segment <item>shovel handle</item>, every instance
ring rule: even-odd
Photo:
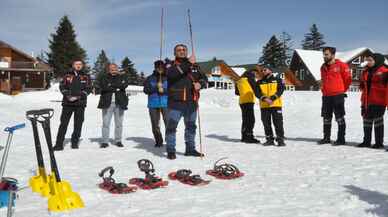
[[[21,129],[25,127],[25,123],[21,123],[23,124],[19,124],[11,127],[7,127],[3,130],[6,132],[12,133],[16,130]]]

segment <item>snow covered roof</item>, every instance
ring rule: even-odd
[[[308,50],[295,49],[295,51],[299,56],[305,64],[306,66],[315,78],[317,80],[321,80],[320,69],[323,63],[324,63],[322,51]],[[344,62],[349,62],[362,53],[368,50],[373,51],[371,49],[364,47],[360,48],[358,48],[353,50],[342,52],[337,52],[336,54],[336,58],[339,59]]]
[[[241,78],[242,74],[247,70],[245,68],[241,67],[232,67],[232,71],[233,69],[237,75],[238,74]]]

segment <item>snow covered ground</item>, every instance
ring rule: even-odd
[[[280,148],[240,143],[240,110],[232,91],[207,90],[202,93],[201,106],[202,123],[205,150],[207,155],[203,160],[184,157],[183,123],[178,133],[178,159],[172,162],[165,158],[163,150],[154,148],[146,103],[146,96],[140,93],[130,98],[129,109],[126,113],[124,128],[125,148],[110,147],[103,150],[98,148],[101,123],[101,111],[97,109],[98,96],[91,96],[87,107],[82,139],[79,150],[71,150],[68,143],[63,152],[56,153],[62,177],[72,183],[74,191],[79,192],[85,203],[85,208],[66,213],[48,213],[47,208],[47,200],[34,193],[28,188],[19,192],[19,198],[16,202],[16,217],[75,216],[122,217],[127,216],[148,217],[161,216],[176,217],[258,217],[384,217],[388,216],[388,153],[380,150],[360,149],[349,146],[333,147],[329,145],[318,146],[315,141],[321,137],[320,92],[289,92],[285,94],[284,118],[288,147]],[[54,88],[48,91],[24,93],[15,97],[0,95],[0,126],[3,127],[22,122],[28,123],[25,129],[17,131],[12,146],[5,175],[17,178],[22,186],[26,186],[36,167],[32,133],[30,124],[24,116],[26,110],[50,107],[55,109],[56,113],[52,122],[53,139],[56,135],[61,108],[59,92]],[[187,168],[213,181],[206,187],[189,187],[173,181],[167,188],[150,191],[140,191],[126,195],[111,195],[95,187],[101,181],[97,174],[103,167],[112,166],[116,169],[115,179],[120,182],[127,182],[130,177],[140,177],[144,175],[138,170],[136,162],[142,158],[149,158],[155,165],[157,174],[166,178],[168,173],[177,169]],[[362,121],[360,115],[359,93],[351,93],[346,101],[347,111],[347,139],[352,146],[362,141]],[[222,157],[227,157],[247,174],[242,179],[230,181],[215,180],[205,175],[205,171],[213,166],[213,162]],[[264,135],[260,119],[260,112],[257,108],[256,115],[257,122],[255,132],[259,138]],[[5,143],[7,134],[3,132],[0,136],[0,142]],[[46,149],[42,130],[40,131],[42,143]],[[67,137],[73,132],[71,122]],[[5,210],[1,209],[0,216],[5,216]],[[384,140],[388,142],[388,131]]]

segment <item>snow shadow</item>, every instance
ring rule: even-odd
[[[366,209],[365,211],[374,215],[381,217],[386,217],[388,212],[388,195],[386,194],[381,193],[377,191],[373,191],[365,189],[352,185],[348,185],[344,186],[347,190],[347,192],[352,194],[356,196],[358,196],[359,200],[361,200],[373,206],[373,208]]]
[[[89,141],[92,143],[94,143],[101,144],[103,141],[104,140],[100,137],[96,138],[89,138]],[[113,139],[109,139],[109,143],[112,144],[114,144],[114,140]]]
[[[144,137],[130,137],[126,138],[127,141],[131,141],[136,143],[136,146],[133,147],[137,149],[142,149],[156,156],[161,157],[165,157],[165,147],[159,148],[154,147],[155,142],[154,141],[153,139]]]
[[[315,138],[299,137],[285,137],[285,140],[288,141],[304,142],[308,142],[312,143],[316,145],[320,145],[317,142],[323,138]],[[360,143],[349,141],[347,141],[345,145],[341,145],[344,146],[351,146],[353,147],[359,144]],[[265,138],[265,136],[257,136],[255,137],[261,138]],[[334,141],[333,139],[332,144]]]
[[[221,141],[233,143],[237,143],[241,142],[240,139],[238,139],[230,138],[229,136],[225,135],[209,134],[205,136],[208,138],[216,139]]]

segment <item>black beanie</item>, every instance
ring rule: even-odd
[[[156,69],[160,67],[161,65],[164,69],[165,67],[165,65],[163,61],[162,60],[158,60],[154,62],[154,68]]]

